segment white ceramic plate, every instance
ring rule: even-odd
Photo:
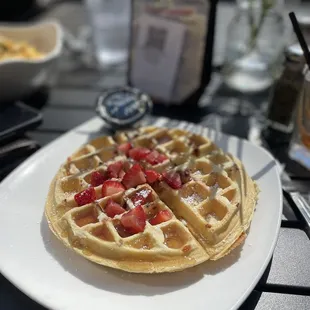
[[[193,309],[197,310],[210,309],[225,310],[238,308],[250,293],[262,275],[270,259],[275,246],[280,226],[282,209],[282,199],[280,181],[274,159],[264,150],[246,141],[231,137],[205,129],[204,133],[214,139],[219,146],[239,157],[243,162],[248,172],[257,182],[261,190],[257,207],[249,235],[244,245],[223,259],[216,262],[207,262],[194,268],[172,274],[150,275],[136,275],[110,269],[92,263],[65,248],[50,232],[43,214],[45,200],[50,182],[60,165],[68,155],[88,139],[103,133],[100,129],[103,122],[95,118],[56,140],[29,158],[0,184],[0,272],[27,295],[47,307],[53,309],[75,309],[152,310],[167,309],[171,307],[180,310]]]

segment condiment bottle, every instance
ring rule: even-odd
[[[270,140],[278,142],[288,142],[294,127],[293,116],[302,85],[303,79],[303,70],[305,63],[302,51],[299,46],[296,44],[288,47],[285,52],[285,59],[284,68],[278,79],[276,79],[270,94],[269,105],[267,116],[266,127],[263,133],[266,140]]]
[[[148,95],[135,88],[127,87],[113,88],[101,93],[97,99],[96,106],[96,110],[98,114],[105,122],[105,124],[113,130],[123,129],[135,127],[139,125],[140,121],[150,114],[152,107],[152,102]]]

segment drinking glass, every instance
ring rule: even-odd
[[[130,29],[130,20],[131,0],[85,0],[86,8],[90,25],[91,25],[94,51],[96,59],[100,67],[104,68],[124,62],[128,56],[128,49]]]
[[[294,131],[290,145],[289,152],[289,156],[293,159],[301,164],[310,170],[310,71],[306,69],[304,83],[300,95],[298,105],[296,111],[295,127]]]
[[[232,89],[245,93],[250,93],[261,92],[269,88],[273,82],[273,70],[277,67],[279,59],[283,46],[284,25],[283,21],[282,6],[279,5],[283,0],[276,0],[272,6],[267,10],[264,5],[265,1],[261,0],[260,1],[238,0],[236,14],[230,23],[228,27],[226,49],[223,70],[224,82]]]

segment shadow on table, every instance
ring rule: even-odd
[[[254,310],[256,307],[259,300],[261,296],[262,292],[261,292],[254,290],[249,296],[244,303],[240,306],[239,310]]]
[[[181,272],[158,274],[135,274],[124,272],[95,264],[89,261],[72,251],[67,249],[53,234],[50,230],[44,216],[43,215],[40,229],[44,244],[46,249],[65,271],[70,273],[78,279],[99,289],[127,295],[142,295],[149,296],[166,294],[170,292],[180,290],[197,282],[205,276],[211,277],[222,272],[233,264],[237,262],[240,256],[242,250],[242,246],[235,250],[230,254],[218,261],[209,261],[197,266]]]
[[[17,309],[38,310],[44,310],[45,308],[37,303],[31,299],[12,284],[7,280],[0,274],[0,309],[7,310]]]
[[[262,277],[257,285],[253,291],[239,309],[240,310],[252,310],[256,309],[257,304],[260,299],[261,295],[263,291],[263,287],[266,283],[271,268],[272,260],[272,258],[266,269]]]

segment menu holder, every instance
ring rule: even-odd
[[[197,103],[204,90],[211,78],[216,9],[217,0],[161,0],[154,1],[142,0],[132,0],[131,33],[128,78],[128,85],[135,87],[149,94],[155,103],[161,103],[167,105],[174,105],[193,104]]]

